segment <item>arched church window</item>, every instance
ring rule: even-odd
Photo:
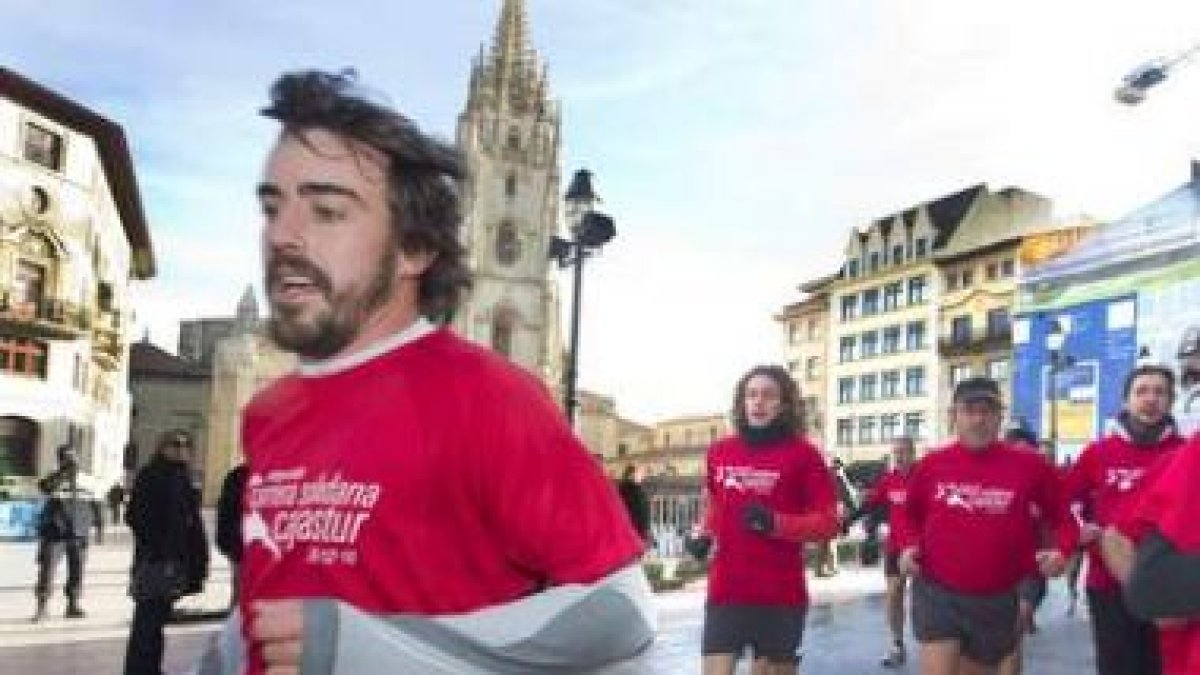
[[[515,224],[511,221],[506,220],[501,222],[497,229],[496,242],[496,254],[498,262],[506,266],[512,266],[520,256],[520,244]]]
[[[491,342],[493,350],[507,357],[511,357],[516,320],[515,312],[510,307],[500,307],[493,314]]]

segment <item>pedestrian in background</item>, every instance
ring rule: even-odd
[[[715,551],[709,573],[702,640],[702,664],[704,675],[732,675],[745,647],[754,650],[752,672],[758,675],[793,675],[798,672],[799,654],[809,599],[804,575],[803,544],[830,539],[839,528],[834,483],[818,449],[805,438],[799,389],[786,369],[778,366],[756,366],[740,379],[735,389],[732,412],[736,433],[713,444],[707,453],[705,530],[712,538]]]
[[[155,454],[136,476],[125,516],[134,538],[134,552],[130,590],[135,606],[125,657],[125,675],[160,675],[164,646],[164,628],[170,617],[174,603],[181,597],[200,592],[208,573],[208,546],[200,510],[200,495],[191,482],[190,465],[194,445],[191,435],[181,429],[163,432],[157,439]]]
[[[239,597],[240,581],[240,569],[243,547],[242,510],[246,480],[248,472],[246,464],[243,462],[229,472],[224,478],[218,499],[216,519],[216,547],[229,560],[231,588],[230,609],[235,608]]]
[[[1085,581],[1086,597],[1093,630],[1097,670],[1100,675],[1158,675],[1161,670],[1158,634],[1153,623],[1139,620],[1129,612],[1122,596],[1120,585],[1103,559],[1099,546],[1099,535],[1127,510],[1135,506],[1145,485],[1143,480],[1152,465],[1182,447],[1184,442],[1170,413],[1177,392],[1174,372],[1161,365],[1149,364],[1137,367],[1128,376],[1124,385],[1124,407],[1118,416],[1116,430],[1086,446],[1066,478],[1067,498],[1090,504],[1092,520],[1084,525],[1081,541],[1089,546],[1087,577]]]
[[[637,467],[630,463],[624,469],[621,477],[617,484],[617,489],[635,530],[647,545],[652,545],[652,537],[650,531],[650,518],[649,505],[645,490],[641,483]]]
[[[126,492],[123,486],[119,483],[114,483],[111,488],[107,491],[105,498],[110,512],[110,519],[113,524],[122,523],[121,512],[121,508],[125,500]]]
[[[77,480],[79,470],[77,453],[69,443],[58,448],[58,469],[38,482],[39,489],[47,498],[39,517],[37,554],[38,572],[35,588],[36,608],[33,621],[38,622],[47,617],[49,599],[59,563],[65,558],[67,571],[64,593],[67,599],[66,618],[83,618],[85,614],[80,604],[88,543],[94,519],[92,495],[79,487]]]

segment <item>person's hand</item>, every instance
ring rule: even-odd
[[[919,550],[914,547],[910,547],[903,550],[898,559],[898,567],[901,573],[907,576],[912,577],[918,576],[921,572],[919,561]]]
[[[249,635],[252,646],[260,648],[266,667],[265,675],[299,675],[303,648],[304,622],[304,606],[301,600],[259,601],[253,604]]]
[[[1060,576],[1066,569],[1067,561],[1060,551],[1053,549],[1040,550],[1034,555],[1040,572],[1043,576],[1048,578]]]
[[[1092,523],[1082,523],[1080,526],[1080,531],[1079,546],[1087,546],[1097,542],[1102,534],[1102,529],[1098,526]]]
[[[769,535],[773,533],[775,528],[775,519],[773,511],[760,502],[751,502],[743,507],[741,514],[743,525],[750,531],[764,535]]]

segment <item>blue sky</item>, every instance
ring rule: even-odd
[[[1179,72],[1138,109],[1112,103],[1113,84],[1134,65],[1200,42],[1200,5],[1182,0],[1128,3],[1016,0],[993,2],[846,0],[528,0],[532,35],[564,110],[564,177],[587,165],[620,235],[586,270],[580,380],[584,387],[616,396],[619,411],[641,421],[724,409],[735,378],[753,363],[782,360],[782,334],[771,315],[798,296],[797,283],[835,269],[850,227],[975,182],[1025,187],[1055,199],[1059,212],[1113,217],[1183,181],[1200,136],[1193,115],[1200,107],[1200,67]],[[138,320],[157,343],[173,349],[178,319],[231,314],[244,286],[259,283],[257,213],[252,190],[275,127],[257,115],[270,81],[284,69],[351,66],[426,128],[449,138],[464,101],[470,60],[493,33],[500,0],[428,2],[169,2],[165,0],[58,0],[48,12],[45,1],[7,0],[0,32],[2,63],[119,121],[130,138],[162,273],[137,290]]]

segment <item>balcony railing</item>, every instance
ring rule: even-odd
[[[91,316],[87,308],[62,300],[50,298],[44,298],[33,301],[17,300],[9,289],[0,289],[0,329],[12,336],[51,339],[70,339],[82,336],[91,326]]]
[[[969,334],[955,334],[942,337],[939,341],[939,351],[944,356],[954,356],[984,353],[1012,349],[1012,336],[1011,327],[1006,327],[991,330],[973,331]]]

